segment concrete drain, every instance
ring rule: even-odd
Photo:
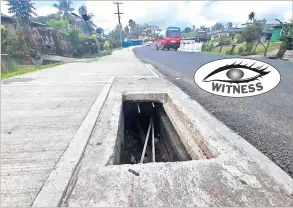
[[[181,140],[164,110],[162,103],[149,101],[123,101],[123,117],[124,125],[123,137],[121,134],[120,164],[131,164],[155,162],[171,162],[192,160]]]

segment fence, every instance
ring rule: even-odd
[[[144,43],[141,41],[130,41],[128,42],[122,42],[122,47],[126,48],[127,47],[141,45]]]
[[[178,50],[180,51],[193,52],[200,52],[202,47],[203,43],[196,42],[196,40],[181,40],[180,47]]]

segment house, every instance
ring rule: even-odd
[[[272,35],[271,38],[271,42],[275,42],[279,41],[281,30],[282,26],[281,25],[277,25],[273,27]]]
[[[211,40],[215,38],[218,38],[227,36],[232,35],[236,35],[234,36],[241,34],[243,32],[243,28],[224,28],[222,29],[216,30],[207,32],[207,36],[211,38]]]
[[[271,40],[273,30],[269,29],[265,29],[261,31],[261,35],[260,42],[264,43],[265,42],[270,41],[270,38]]]

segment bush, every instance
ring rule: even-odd
[[[240,34],[237,38],[236,44],[237,43],[243,43],[244,41],[244,37],[241,35]]]
[[[232,51],[232,49],[228,49],[225,53],[227,55],[231,55]]]
[[[244,47],[239,47],[238,52],[238,54],[242,54],[244,51]]]
[[[11,67],[11,69],[9,71],[13,72],[18,71],[19,67],[20,69],[19,65],[20,65],[18,61],[14,59],[12,59],[11,64],[12,62]]]
[[[245,46],[245,50],[243,51],[251,53],[253,46],[252,44],[246,44]]]

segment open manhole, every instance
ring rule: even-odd
[[[181,140],[164,110],[162,103],[149,101],[127,101],[129,100],[123,102],[123,113],[120,125],[123,129],[120,129],[120,155],[119,164],[131,164],[155,162],[171,162],[192,160]]]

